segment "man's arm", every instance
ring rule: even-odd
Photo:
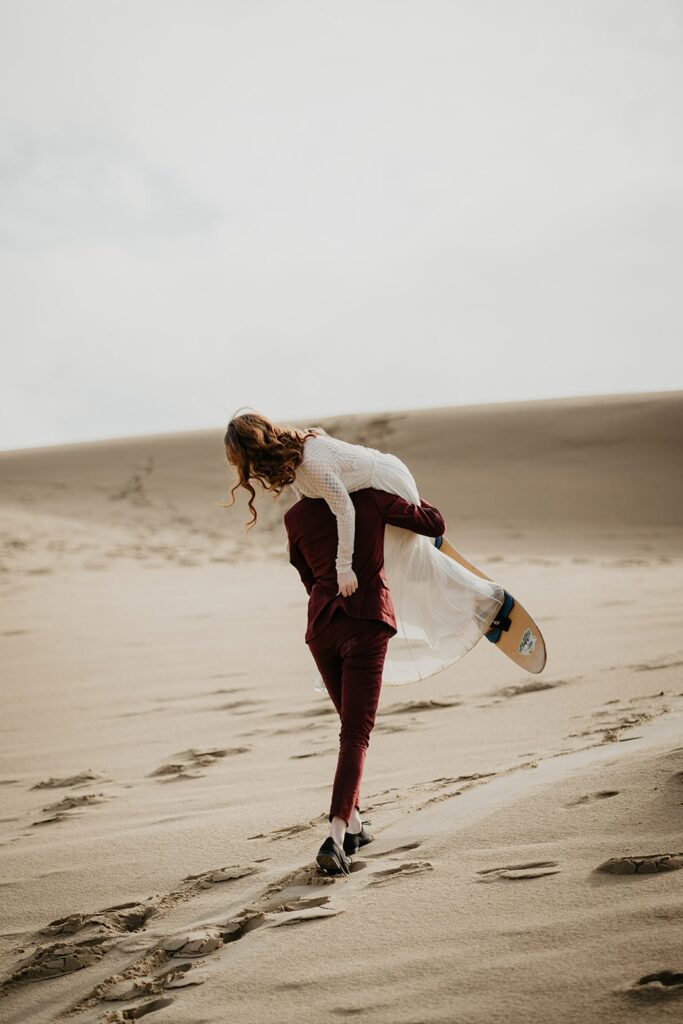
[[[372,489],[373,494],[376,504],[384,522],[398,527],[407,529],[420,534],[432,537],[442,536],[446,531],[446,523],[440,511],[422,498],[419,505],[410,503],[398,496],[382,490]]]
[[[289,562],[296,568],[309,596],[315,582],[315,578],[308,564],[296,543],[290,541],[289,548]]]

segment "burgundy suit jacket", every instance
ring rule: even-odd
[[[338,593],[336,562],[338,538],[336,518],[325,500],[306,497],[299,499],[283,516],[288,537],[290,561],[298,571],[309,596],[307,627],[305,637],[306,644],[329,622],[336,608],[341,607],[351,617],[384,621],[393,629],[393,636],[397,631],[393,602],[384,571],[384,527],[389,524],[431,537],[437,537],[445,534],[446,524],[440,512],[422,498],[420,506],[413,504],[394,494],[373,488],[365,488],[349,493],[356,511],[354,550],[352,566],[358,580],[358,589],[347,598]]]

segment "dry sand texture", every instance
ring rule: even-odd
[[[680,1021],[683,1006],[683,594],[683,393],[420,411],[319,420],[328,432],[396,453],[410,465],[423,495],[442,509],[454,546],[522,599],[544,630],[551,655],[542,677],[528,677],[483,641],[465,659],[429,680],[384,691],[366,765],[361,809],[377,839],[358,854],[348,878],[321,877],[313,859],[324,836],[339,731],[332,704],[312,691],[313,663],[303,641],[306,595],[286,556],[282,515],[292,499],[258,495],[259,524],[245,536],[246,501],[223,511],[229,478],[220,430],[1,453],[0,553],[2,698],[0,780],[0,1017],[6,1022],[119,1022],[149,1016],[160,1023],[311,1021],[356,1016],[378,1024]]]

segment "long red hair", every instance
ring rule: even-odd
[[[253,502],[256,493],[250,481],[258,480],[264,488],[274,492],[273,501],[286,486],[294,482],[296,469],[302,462],[305,437],[317,435],[314,429],[301,430],[285,425],[278,425],[259,412],[247,412],[233,417],[228,424],[224,439],[227,461],[236,468],[239,479],[231,490],[232,502],[222,507],[231,507],[235,502],[235,491],[242,486],[250,495],[248,505],[253,517],[246,524],[249,530],[257,521],[257,512]]]

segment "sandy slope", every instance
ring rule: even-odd
[[[0,722],[0,963],[2,1020],[43,1022],[79,1004],[74,1021],[124,1020],[151,1013],[157,1021],[310,1021],[355,1014],[376,1022],[638,1021],[680,1019],[683,988],[668,984],[636,985],[644,975],[683,970],[681,931],[683,870],[617,875],[594,870],[608,858],[683,852],[683,593],[681,532],[683,395],[678,393],[440,410],[319,421],[330,432],[399,454],[411,465],[422,493],[443,510],[456,546],[520,596],[541,622],[552,654],[541,678],[527,677],[484,642],[450,669],[422,683],[385,690],[367,759],[362,808],[377,838],[357,857],[351,877],[334,881],[317,875],[313,857],[324,835],[338,728],[331,704],[312,691],[313,665],[304,643],[305,592],[285,556],[281,515],[292,499],[260,496],[258,527],[244,536],[245,502],[223,511],[228,479],[219,430],[0,454],[3,717]]]

